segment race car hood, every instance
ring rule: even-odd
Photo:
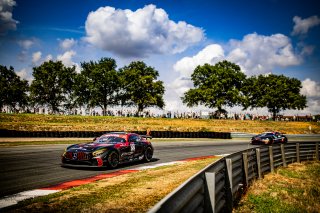
[[[82,144],[75,144],[68,147],[67,146],[67,151],[76,151],[74,150],[81,151],[79,150],[84,151],[88,151],[92,152],[97,150],[101,148],[106,148],[115,146],[113,145],[115,144],[101,143],[84,143]]]

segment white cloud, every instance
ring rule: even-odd
[[[315,46],[303,44],[300,45],[302,49],[301,51],[301,55],[303,56],[307,56],[310,55],[314,52]]]
[[[307,108],[303,110],[304,113],[317,114],[319,114],[320,112],[320,83],[312,80],[309,78],[308,78],[303,81],[302,80],[302,85],[301,94],[305,95],[307,99]]]
[[[66,67],[70,67],[75,66],[76,72],[78,72],[79,74],[81,67],[80,69],[80,65],[72,61],[72,59],[76,54],[76,52],[72,50],[69,50],[64,53],[57,56],[57,60],[62,61],[62,62]]]
[[[26,80],[30,83],[32,82],[33,78],[32,74],[32,70],[29,66],[28,68],[24,68],[17,72],[16,73],[20,78]]]
[[[16,24],[19,22],[15,20],[14,20],[12,16],[12,11],[14,6],[16,6],[16,2],[13,0],[0,0],[0,35],[4,35],[10,30],[16,30]]]
[[[302,94],[309,98],[320,98],[320,85],[319,83],[312,80],[308,78],[303,81],[302,80],[302,85],[301,94]]]
[[[77,41],[72,38],[70,39],[65,39],[61,41],[60,42],[60,48],[62,48],[64,50],[68,50],[72,48],[76,43]]]
[[[33,44],[34,46],[34,41],[33,40],[25,39],[27,40],[22,40],[18,41],[18,44],[25,50],[29,49]]]
[[[195,56],[189,57],[185,57],[178,61],[174,66],[174,70],[180,72],[183,76],[190,77],[194,70],[198,65],[202,65],[206,63],[213,64],[217,63],[218,62],[223,59],[224,55],[224,51],[220,45],[216,44],[211,44],[206,47],[197,54]]]
[[[135,11],[116,9],[112,7],[101,7],[97,10],[90,13],[87,18],[85,26],[87,36],[83,39],[95,46],[114,53],[123,57],[145,57],[152,54],[175,53],[179,53],[184,51],[190,46],[195,44],[204,39],[204,33],[202,29],[191,25],[183,21],[175,22],[169,19],[168,14],[162,9],[156,8],[156,5],[148,5],[143,8]]]
[[[72,50],[68,51],[66,51],[66,52],[57,56],[57,60],[62,61],[62,62],[65,66],[69,67],[74,65],[74,62],[72,61],[72,57],[76,55],[76,52]]]
[[[38,52],[34,52],[32,55],[32,62],[33,64],[37,64],[37,62],[39,62],[41,58],[42,54],[39,50]]]
[[[22,62],[23,62],[26,60],[28,53],[27,55],[27,51],[23,50],[18,54],[18,60]]]
[[[23,79],[27,79],[28,75],[27,71],[24,67],[23,69],[16,73],[19,77]]]
[[[293,19],[293,20],[295,24],[292,33],[292,35],[304,35],[308,33],[309,29],[316,26],[320,24],[320,20],[318,16],[312,16],[308,18],[304,19],[298,16],[295,16]]]
[[[178,71],[184,76],[190,76],[198,65],[202,65],[205,63],[214,64],[222,60],[226,59],[239,65],[246,74],[251,75],[264,74],[270,72],[277,66],[286,67],[300,64],[302,62],[302,58],[294,52],[290,39],[286,35],[278,34],[267,36],[259,35],[254,33],[246,35],[242,40],[230,40],[225,49],[229,50],[226,54],[224,50],[219,44],[213,44],[209,45],[195,55],[190,57],[185,57],[178,61],[174,66],[174,70]]]
[[[302,58],[294,52],[290,39],[286,36],[282,34],[276,34],[269,36],[260,35],[253,33],[254,34],[249,34],[244,37],[243,40],[231,40],[229,43],[229,47],[231,50],[227,56],[226,59],[231,61],[241,66],[244,72],[249,75],[263,74],[272,71],[276,66],[286,67],[300,64],[302,62]]]
[[[54,57],[50,54],[48,54],[45,59],[46,62],[52,60],[53,58]]]

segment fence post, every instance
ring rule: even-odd
[[[233,186],[232,179],[232,159],[226,158],[226,173],[227,171],[226,180],[226,198],[227,212],[232,212],[233,204],[233,196],[232,191]]]
[[[261,179],[262,178],[261,167],[261,155],[260,150],[258,147],[256,150],[256,157],[257,163],[258,175],[258,179]]]
[[[298,143],[296,143],[296,153],[297,163],[300,163],[300,144]]]
[[[211,205],[211,209],[213,213],[215,213],[215,172],[205,172],[205,176],[208,192],[209,198]],[[208,209],[207,211],[209,211]]]
[[[288,167],[287,166],[285,155],[284,144],[281,144],[281,153],[283,165],[284,167]]]
[[[316,143],[316,154],[315,152],[316,156],[316,159],[318,162],[319,158],[319,143]]]
[[[274,147],[270,146],[269,147],[269,151],[270,165],[270,171],[273,172],[274,172],[274,164],[273,153],[273,149],[272,148]]]
[[[248,183],[248,154],[246,153],[242,153],[243,159],[244,172],[245,178],[245,183],[244,183],[246,186],[247,188],[249,184]]]

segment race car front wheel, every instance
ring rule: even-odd
[[[146,162],[150,162],[152,158],[153,155],[153,151],[151,147],[147,147],[144,153],[144,159]]]
[[[115,151],[111,151],[113,152],[109,152],[111,153],[109,154],[107,159],[108,165],[109,166],[112,168],[116,168],[118,166],[119,162],[119,156]]]

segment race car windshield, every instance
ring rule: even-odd
[[[125,139],[123,138],[118,137],[114,136],[105,136],[107,137],[102,137],[97,139],[95,142],[96,143],[111,143],[109,144],[121,143],[125,142]]]

